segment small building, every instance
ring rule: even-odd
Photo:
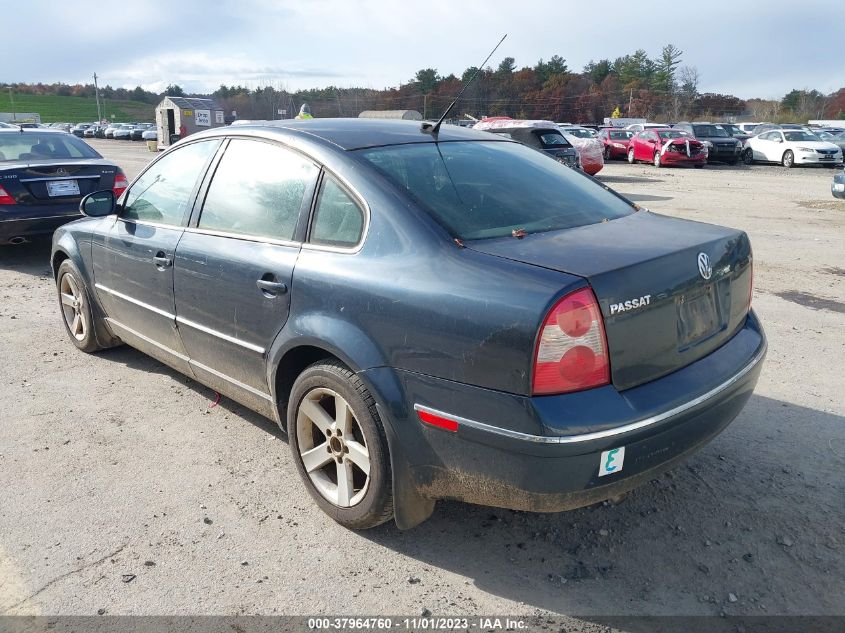
[[[383,119],[396,119],[420,121],[422,120],[422,116],[418,111],[412,110],[368,110],[366,111],[362,111],[357,118]]]
[[[212,99],[185,97],[166,96],[156,107],[156,121],[159,149],[165,149],[182,137],[207,129],[225,125],[224,109]]]

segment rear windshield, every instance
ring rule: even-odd
[[[513,142],[447,142],[411,144],[361,150],[361,155],[424,208],[455,237],[468,240],[508,236],[518,229],[531,233],[570,228],[623,217],[634,212],[632,205],[606,190],[587,177],[539,152]]]
[[[633,135],[633,133],[629,131],[613,131],[609,133],[610,139],[621,140],[626,140],[630,139]]]
[[[725,137],[729,136],[725,129],[720,126],[714,125],[697,125],[693,127],[695,135],[698,137]]]
[[[539,133],[538,135],[541,140],[544,147],[553,147],[557,146],[568,147],[570,146],[569,142],[560,133],[548,132],[546,133]]]
[[[579,138],[593,138],[593,134],[589,130],[582,128],[570,128],[564,130],[566,133]]]
[[[74,136],[63,133],[40,133],[35,132],[9,133],[3,132],[0,136],[0,161],[39,160],[78,158],[101,158],[101,156],[88,145]]]
[[[784,136],[786,140],[791,142],[802,141],[819,141],[820,139],[814,134],[802,131],[784,131]]]

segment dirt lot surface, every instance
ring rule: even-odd
[[[48,242],[0,249],[0,614],[279,614],[419,614],[426,609],[437,615],[560,613],[588,618],[603,614],[845,614],[845,205],[830,198],[831,170],[757,166],[690,170],[613,163],[600,172],[601,179],[653,210],[690,219],[730,225],[749,232],[755,252],[755,306],[769,335],[770,351],[756,393],[732,426],[698,454],[621,501],[555,515],[535,515],[441,501],[430,521],[405,533],[388,524],[362,534],[335,525],[311,502],[297,476],[284,435],[270,422],[225,399],[213,408],[214,393],[126,346],[90,357],[77,351],[65,336],[48,267]],[[141,143],[96,141],[92,144],[122,165],[131,179],[152,156]]]

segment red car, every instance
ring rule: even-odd
[[[630,142],[635,133],[629,130],[616,128],[604,128],[599,131],[597,138],[604,144],[604,160],[617,159],[626,159]]]
[[[630,164],[640,161],[652,162],[656,167],[676,165],[692,165],[697,168],[701,168],[706,164],[708,152],[704,144],[685,131],[671,128],[658,128],[644,130],[635,134],[630,141],[627,156]]]

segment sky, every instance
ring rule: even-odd
[[[763,0],[655,1],[511,0],[427,0],[423,3],[379,0],[145,0],[120,0],[119,10],[105,9],[103,1],[77,0],[0,0],[0,8],[7,4],[0,48],[0,82],[90,83],[95,71],[101,85],[162,91],[170,83],[180,84],[188,93],[209,93],[221,85],[270,86],[291,91],[325,86],[383,88],[409,82],[420,68],[436,68],[441,75],[456,74],[481,62],[503,34],[509,35],[488,64],[495,67],[503,57],[515,57],[517,67],[532,66],[539,60],[560,54],[572,71],[580,71],[590,60],[611,59],[642,49],[655,58],[664,44],[672,43],[683,51],[682,64],[698,68],[701,92],[730,93],[741,98],[780,98],[792,89],[816,89],[827,94],[845,86],[845,65],[842,60],[842,36],[845,25],[845,3],[841,0]]]

